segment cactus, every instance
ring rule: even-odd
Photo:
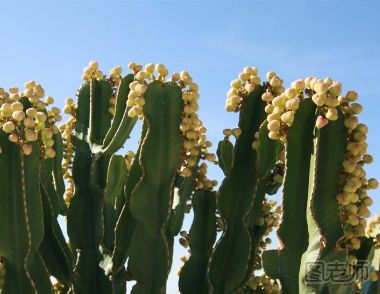
[[[287,90],[283,81],[275,72],[269,72],[262,83],[256,67],[246,67],[231,84],[225,107],[227,111],[240,113],[238,127],[224,130],[215,155],[208,150],[213,144],[205,138],[207,130],[198,116],[199,88],[187,71],[170,74],[163,64],[128,64],[132,72],[123,76],[121,67],[113,67],[107,77],[96,62],[92,61],[84,70],[76,101],[67,97],[63,112],[69,117],[62,125],[56,126],[62,117],[58,108],[48,106],[54,103],[54,98],[45,95],[43,88],[34,81],[27,82],[23,91],[13,87],[7,92],[0,88],[0,204],[0,293],[126,293],[127,283],[134,281],[131,293],[173,293],[166,284],[171,267],[175,237],[179,237],[180,244],[188,249],[189,256],[183,257],[178,286],[181,293],[379,293],[380,222],[377,216],[367,223],[372,202],[366,190],[377,189],[376,179],[367,179],[363,166],[374,161],[366,152],[368,127],[359,123],[356,115],[363,111],[356,92],[350,91],[342,97],[341,83],[329,79],[308,78],[294,81]],[[357,279],[344,284],[327,275],[322,266],[336,262],[346,266],[335,274],[343,276],[356,275]],[[216,181],[208,178],[206,161],[219,165],[224,178],[218,190]],[[128,140],[134,127],[142,125],[137,150],[131,152]],[[271,240],[268,236],[276,227],[281,246],[277,249],[268,249]],[[182,229],[186,213],[195,212],[189,233]],[[60,215],[67,219],[67,241],[57,220]],[[282,187],[282,202],[279,206],[270,197]],[[369,261],[369,271],[365,272],[361,261]]]

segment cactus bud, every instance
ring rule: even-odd
[[[13,102],[11,105],[11,110],[14,111],[22,111],[24,108],[23,104],[19,102]]]
[[[330,107],[327,112],[326,114],[326,118],[331,121],[334,121],[338,119],[338,113],[336,108],[332,108]]]
[[[34,108],[30,108],[26,110],[26,114],[28,117],[32,117],[34,118],[37,114],[37,110]]]
[[[263,93],[261,97],[263,101],[270,102],[273,100],[273,94],[270,92],[267,92]]]
[[[371,189],[377,189],[379,185],[377,180],[374,178],[372,178],[368,180],[368,188]]]
[[[19,122],[22,121],[25,117],[25,112],[23,111],[14,111],[12,114],[12,118],[17,121]]]
[[[266,75],[266,79],[269,81],[274,77],[278,75],[274,72],[268,72]]]
[[[267,127],[269,131],[271,131],[275,132],[280,130],[281,125],[279,120],[273,120],[269,122]]]
[[[236,138],[238,138],[241,134],[242,132],[240,128],[236,128],[232,129],[232,135]]]
[[[348,91],[345,97],[345,99],[347,99],[349,101],[356,101],[358,98],[358,94],[354,91]]]
[[[223,133],[225,136],[230,136],[232,134],[232,130],[230,129],[225,129],[224,128]]]
[[[358,103],[354,103],[350,105],[350,110],[352,114],[357,114],[361,113],[363,109],[362,105],[361,105]]]
[[[18,137],[16,133],[11,133],[8,137],[9,141],[14,142],[12,143],[17,143],[18,141]]]
[[[280,138],[280,134],[279,132],[271,131],[268,133],[268,137],[273,140],[279,140]]]
[[[320,129],[327,125],[329,121],[325,117],[321,116],[318,116],[317,120],[316,121],[316,126],[319,130]]]
[[[26,144],[22,145],[22,147],[24,155],[30,155],[32,153],[33,149],[32,145],[31,145]]]
[[[239,89],[242,87],[242,84],[240,80],[238,79],[236,79],[232,81],[231,84],[231,88],[238,90]]]
[[[300,79],[299,80],[293,81],[291,84],[291,88],[293,88],[297,90],[298,91],[303,91],[305,87],[305,83],[304,80]]]
[[[6,133],[11,133],[15,130],[16,126],[15,125],[12,121],[9,121],[5,123],[4,124],[2,127],[3,131]]]

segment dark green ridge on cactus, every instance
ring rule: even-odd
[[[268,123],[266,119],[260,127],[259,132],[258,146],[257,155],[257,169],[258,177],[263,178],[267,177],[273,168],[276,162],[281,145],[278,140],[271,140],[268,136],[269,131],[267,127]]]
[[[104,194],[103,202],[104,230],[103,241],[103,245],[112,253],[114,246],[114,231],[118,215],[117,217],[115,207],[116,199],[123,193],[123,189],[128,172],[124,156],[118,155],[112,155],[108,168],[107,177],[107,181]]]
[[[76,263],[74,269],[74,274],[73,293],[85,294],[90,293],[104,294],[105,293],[112,293],[112,285],[109,279],[105,274],[103,270],[99,265],[100,261],[99,257],[94,258],[94,256],[98,255],[98,251],[94,252],[90,250],[77,250],[77,256]]]
[[[233,145],[229,140],[230,139],[226,138],[225,139],[219,142],[217,150],[218,162],[219,165],[223,172],[225,176],[229,176],[231,172],[233,162],[234,158]]]
[[[305,99],[300,104],[300,106],[295,115],[294,123],[288,131],[285,162],[286,168],[283,189],[283,215],[281,224],[277,232],[282,248],[279,250],[269,250],[264,252],[262,256],[263,260],[263,267],[266,274],[273,279],[280,279],[282,287],[282,293],[287,294],[299,293],[298,277],[299,273],[302,253],[306,250],[308,236],[306,215],[308,188],[308,181],[305,179],[309,173],[310,165],[310,159],[313,148],[313,132],[315,125],[316,115],[315,117],[316,107],[311,99]]]
[[[40,191],[39,192],[40,174],[38,170],[40,167],[40,151],[38,143],[32,143],[33,151],[31,155],[27,156],[22,155],[20,147],[8,140],[8,136],[2,131],[0,131],[0,141],[2,152],[0,155],[0,205],[3,211],[0,215],[0,253],[4,257],[6,274],[4,284],[2,291],[3,294],[11,294],[18,293],[22,294],[31,293],[52,293],[48,272],[42,262],[38,252],[38,248],[42,242],[44,230],[43,210]]]
[[[201,190],[194,193],[192,201],[194,212],[194,219],[189,234],[190,251],[191,253],[190,257],[185,263],[181,270],[179,280],[179,289],[182,294],[205,294],[209,293],[208,288],[208,284],[206,274],[208,263],[216,237],[216,217],[215,213],[216,205],[216,200],[214,192]]]
[[[128,95],[130,90],[129,85],[134,79],[134,74],[130,74],[123,78],[117,90],[115,115],[112,121],[111,126],[107,133],[103,143],[102,150],[103,153],[112,154],[121,148],[125,142],[128,138],[137,120],[136,118],[130,118],[128,115],[128,110],[131,109],[126,106],[127,100]]]
[[[174,198],[178,197],[179,201],[178,205],[173,209],[171,217],[169,227],[170,232],[174,236],[178,235],[182,227],[185,215],[187,208],[187,203],[190,199],[195,187],[196,174],[199,162],[198,158],[197,164],[191,168],[192,174],[190,177],[181,177],[181,179],[178,191],[175,191]]]
[[[77,258],[76,265],[74,269],[74,275],[82,277],[78,280],[74,280],[74,288],[77,293],[108,293],[106,291],[111,291],[111,284],[104,272],[99,266],[101,259],[101,255],[99,251],[99,247],[103,234],[102,198],[103,196],[98,186],[94,186],[94,175],[96,166],[97,158],[93,157],[88,143],[75,137],[74,136],[75,154],[73,166],[73,177],[75,184],[75,191],[74,196],[71,200],[68,214],[67,223],[68,233],[73,251],[77,250]]]
[[[88,133],[90,113],[90,83],[88,82],[84,82],[78,91],[77,98],[77,104],[75,128],[76,135],[80,138],[85,139]]]
[[[90,82],[90,106],[89,129],[89,140],[91,144],[98,146],[103,144],[104,137],[105,137],[111,125],[111,121],[112,117],[108,110],[109,108],[109,102],[112,95],[112,89],[110,83],[106,80],[98,80],[92,79]]]
[[[259,215],[260,211],[262,207],[263,200],[265,199],[266,191],[266,180],[261,180],[258,185],[255,195],[255,199],[252,211],[249,214],[247,218],[247,226],[248,226],[251,238],[251,253],[249,259],[248,269],[247,270],[246,275],[241,284],[241,286],[244,286],[252,274],[254,270],[254,264],[256,259],[256,255],[258,251],[258,247],[260,242],[267,227],[266,224],[261,226],[256,224],[256,221]]]
[[[53,180],[53,171],[54,159],[49,158],[44,160],[41,164],[41,181],[47,193],[47,195],[52,206],[54,216],[55,215],[57,215],[62,211],[61,206],[61,201],[63,200],[60,196],[55,188]]]
[[[150,84],[145,94],[144,120],[147,124],[148,130],[142,144],[139,160],[142,171],[142,178],[132,192],[131,201],[131,209],[133,217],[138,222],[130,249],[128,267],[136,281],[136,285],[132,288],[132,293],[160,293],[165,291],[166,280],[169,274],[171,261],[170,247],[173,240],[168,240],[167,230],[172,203],[175,175],[180,163],[182,147],[179,129],[183,108],[182,93],[179,87],[175,84],[164,83],[157,81]]]
[[[69,286],[72,281],[71,279],[72,269],[72,261],[71,254],[57,220],[57,214],[54,214],[53,210],[53,206],[50,200],[46,189],[41,185],[41,192],[44,214],[44,237],[39,249],[42,258],[50,274],[62,283]]]
[[[264,123],[260,126],[258,142],[257,159],[257,171],[258,175],[261,179],[259,180],[255,196],[254,204],[250,213],[248,214],[246,222],[250,232],[251,240],[251,252],[250,259],[246,276],[242,283],[243,287],[252,274],[258,248],[260,242],[266,229],[266,225],[261,226],[255,225],[261,210],[263,201],[267,192],[271,178],[270,174],[275,165],[279,150],[280,150],[280,143],[277,141],[269,139],[268,135],[269,131],[267,127],[268,122],[264,120]]]
[[[128,255],[129,249],[136,226],[136,222],[132,216],[130,208],[130,201],[132,192],[136,185],[141,179],[142,173],[139,161],[141,146],[144,139],[147,131],[147,127],[145,123],[143,125],[141,137],[138,149],[131,166],[124,188],[124,194],[125,202],[118,219],[116,224],[115,231],[115,244],[112,259],[112,271],[113,275],[116,274],[122,270],[124,270],[124,265],[127,259]]]
[[[58,133],[53,135],[54,144],[54,148],[56,152],[56,156],[52,159],[53,163],[52,164],[53,172],[52,172],[54,187],[56,191],[58,198],[60,210],[59,213],[63,215],[67,215],[67,208],[63,197],[65,190],[65,186],[62,171],[63,148],[62,137],[59,131]]]
[[[338,240],[344,236],[336,196],[339,192],[339,176],[341,172],[347,143],[346,130],[344,123],[344,115],[340,109],[338,121],[332,122],[317,132],[314,141],[314,151],[310,161],[309,191],[308,202],[307,217],[309,237],[309,244],[307,250],[302,257],[301,269],[314,268],[306,274],[306,271],[300,271],[300,291],[303,293],[326,293],[329,283],[333,283],[331,279],[321,278],[322,273],[318,273],[320,262],[326,263],[333,262],[345,262],[347,255],[346,249],[336,253],[335,248]],[[319,276],[321,281],[315,284],[307,284],[306,279],[312,275],[317,280]],[[306,265],[310,266],[313,262],[316,266],[308,267]]]
[[[242,131],[240,136],[235,143],[234,152],[234,159],[230,175],[225,178],[220,188],[217,202],[222,218],[226,221],[227,227],[215,248],[210,265],[209,273],[210,283],[213,293],[234,293],[245,277],[248,269],[249,258],[251,253],[251,237],[245,221],[253,205],[257,181],[256,163],[257,157],[256,151],[252,148],[252,144],[255,134],[266,117],[264,112],[265,102],[260,99],[263,92],[263,86],[257,86],[253,92],[243,99],[239,121],[239,127]]]

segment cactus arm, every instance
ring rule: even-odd
[[[183,107],[182,94],[178,86],[158,81],[150,84],[145,94],[144,119],[149,129],[143,141],[139,160],[143,175],[133,192],[131,198],[131,211],[138,224],[134,234],[133,241],[130,248],[128,267],[136,281],[136,285],[132,288],[132,293],[160,293],[165,291],[165,285],[170,269],[171,260],[170,247],[173,240],[168,240],[167,231],[172,203],[175,175],[180,163],[181,143],[179,128]]]
[[[329,124],[317,132],[317,136],[314,140],[314,152],[311,159],[310,175],[309,179],[310,187],[309,191],[307,217],[309,236],[309,245],[302,257],[301,269],[306,269],[306,264],[310,265],[314,263],[314,268],[307,272],[304,270],[300,270],[300,292],[305,293],[324,293],[332,280],[321,279],[317,284],[308,285],[305,280],[309,275],[318,276],[317,270],[319,262],[325,263],[338,261],[345,262],[347,253],[344,249],[338,253],[334,250],[339,239],[344,235],[339,215],[339,210],[336,196],[339,192],[339,186],[337,180],[341,171],[347,142],[346,137],[346,130],[344,124],[344,114],[339,110],[339,119]]]
[[[133,81],[134,75],[130,74],[123,78],[119,86],[117,91],[116,106],[115,115],[111,124],[111,126],[105,137],[102,148],[102,152],[108,154],[112,154],[121,148],[125,141],[129,136],[136,122],[137,118],[129,118],[128,113],[129,108],[126,107],[126,103],[129,91],[129,84]]]
[[[105,190],[104,195],[104,199],[105,203],[113,205],[117,197],[122,191],[125,181],[126,176],[127,178],[127,168],[124,157],[120,155],[113,155],[110,161],[107,173],[107,181]]]
[[[32,154],[28,156],[24,156],[18,146],[10,142],[5,134],[0,130],[0,140],[2,151],[0,155],[0,204],[2,211],[0,214],[0,251],[5,260],[5,268],[6,272],[3,290],[3,294],[12,293],[51,293],[52,289],[50,283],[48,273],[39,256],[38,252],[38,248],[42,240],[44,231],[42,202],[39,189],[40,177],[39,171],[40,161],[39,147],[37,143],[33,143],[33,150]],[[36,266],[39,272],[33,272]]]
[[[268,175],[271,171],[275,165],[280,147],[280,143],[277,141],[269,139],[268,135],[269,131],[267,127],[268,123],[266,119],[260,127],[259,132],[258,146],[257,157],[257,170],[258,176],[262,179]]]
[[[52,165],[53,165],[52,175],[53,177],[54,188],[57,194],[58,198],[59,208],[60,208],[59,213],[65,216],[67,212],[67,208],[63,198],[65,187],[63,175],[62,170],[63,148],[62,137],[60,133],[58,132],[58,133],[53,135],[54,145],[56,152],[56,156],[52,159],[53,161]]]
[[[53,211],[53,206],[47,192],[41,184],[41,191],[44,213],[44,224],[45,228],[44,237],[39,249],[42,258],[51,275],[52,275],[63,284],[68,286],[71,284],[72,262],[71,254],[56,218],[58,216]]]
[[[310,158],[313,147],[313,132],[315,124],[315,115],[316,107],[310,99],[305,99],[300,104],[300,108],[296,111],[294,122],[292,126],[288,131],[288,142],[286,146],[286,171],[284,180],[283,195],[283,215],[282,222],[277,232],[282,246],[280,250],[268,250],[263,253],[263,267],[266,274],[274,279],[280,279],[283,293],[299,293],[298,278],[302,253],[307,249],[307,231],[306,212],[308,189],[308,181],[301,180],[309,173],[310,165]]]
[[[74,288],[77,293],[107,293],[111,288],[111,284],[100,267],[99,264],[101,258],[99,250],[99,245],[101,241],[103,232],[102,223],[102,210],[101,197],[97,188],[89,183],[94,176],[97,161],[92,156],[88,143],[75,137],[74,139],[75,149],[75,155],[73,165],[73,176],[75,184],[75,193],[70,203],[67,226],[68,232],[73,250],[76,250],[77,258],[76,264],[74,270],[74,275],[80,277],[80,279],[74,279]]]
[[[76,135],[80,138],[84,139],[87,135],[88,134],[90,106],[90,83],[88,82],[84,82],[78,91],[77,98],[78,96],[77,103],[76,118],[75,129]]]
[[[120,197],[121,192],[122,193],[123,188],[127,174],[127,168],[124,157],[120,155],[112,155],[108,168],[107,177],[107,181],[103,201],[104,227],[103,244],[111,253],[114,246],[114,230],[117,219],[115,208],[116,197]]]
[[[178,235],[182,227],[185,213],[187,208],[187,203],[190,199],[190,198],[193,193],[195,186],[195,181],[196,175],[197,165],[191,168],[193,174],[189,177],[182,178],[180,186],[175,196],[179,198],[179,202],[177,206],[173,210],[169,226],[171,233],[174,236]]]
[[[90,105],[89,128],[89,139],[91,144],[102,145],[105,135],[106,137],[107,132],[111,125],[111,116],[108,111],[109,105],[109,101],[111,97],[112,93],[112,89],[110,83],[105,80],[96,80],[92,79],[90,82]]]
[[[234,154],[233,149],[233,144],[228,140],[230,139],[226,138],[225,139],[219,142],[217,150],[218,162],[219,165],[225,175],[228,176],[231,172]]]
[[[130,208],[130,200],[132,192],[136,185],[139,181],[142,175],[141,167],[139,161],[141,146],[142,142],[145,137],[147,129],[145,123],[143,126],[139,148],[132,163],[130,171],[128,176],[126,180],[124,191],[125,202],[118,219],[116,224],[115,231],[115,244],[112,259],[112,271],[114,275],[124,269],[124,265],[128,256],[128,252],[136,225],[136,222],[132,216]]]
[[[208,283],[206,277],[207,265],[212,252],[212,248],[216,238],[216,219],[215,212],[216,206],[214,193],[210,191],[197,191],[193,197],[192,200],[194,211],[194,219],[189,234],[190,249],[191,253],[190,257],[186,262],[181,271],[179,279],[179,288],[181,293],[186,294],[196,293],[203,294],[209,293],[208,288]]]
[[[256,164],[257,156],[256,152],[252,147],[252,142],[255,134],[258,130],[265,117],[264,107],[265,103],[260,99],[264,89],[258,85],[251,94],[244,98],[239,122],[239,126],[242,132],[235,145],[234,152],[234,160],[230,176],[227,176],[220,187],[219,194],[217,201],[221,216],[226,220],[227,228],[217,245],[214,251],[209,271],[211,285],[214,293],[233,293],[242,282],[246,274],[251,250],[251,238],[245,220],[251,209],[253,204],[257,181]]]

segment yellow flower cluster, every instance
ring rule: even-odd
[[[118,66],[117,67],[113,67],[109,72],[109,81],[111,84],[113,88],[112,95],[109,101],[109,107],[108,111],[112,117],[114,116],[116,109],[116,101],[117,89],[121,82],[122,78],[121,73],[122,75],[122,67]]]
[[[104,74],[100,69],[99,71],[99,66],[97,62],[95,61],[90,61],[88,65],[83,71],[82,80],[86,81],[90,81],[92,79],[102,79],[104,78]]]
[[[144,94],[150,82],[157,80],[164,82],[177,83],[182,91],[182,98],[184,102],[184,107],[180,129],[183,140],[184,151],[183,156],[183,160],[180,171],[182,176],[187,177],[192,176],[192,168],[198,164],[199,159],[204,159],[213,162],[216,160],[215,155],[208,152],[208,148],[211,147],[211,142],[206,139],[206,129],[203,125],[196,112],[199,108],[198,101],[199,97],[198,86],[187,71],[183,71],[179,73],[174,73],[169,80],[164,80],[168,75],[168,71],[164,64],[148,64],[144,66],[131,62],[128,67],[135,73],[135,79],[130,85],[130,91],[128,96],[127,105],[130,108],[128,113],[129,117],[133,118],[137,117],[143,119],[143,107],[145,104]],[[204,163],[197,173],[197,186],[199,189],[204,188],[211,188],[217,184],[217,181],[208,180],[205,173],[207,170],[207,165]]]
[[[130,108],[128,112],[128,116],[132,118],[138,117],[139,119],[143,119],[143,107],[145,104],[144,94],[150,81],[154,81],[154,73],[155,67],[152,63],[145,66],[143,71],[142,66],[134,63],[130,63],[129,68],[133,70],[135,74],[135,80],[129,85],[130,91],[128,96],[127,105]],[[162,69],[158,66],[156,66],[156,69]]]
[[[340,205],[341,216],[342,220],[345,224],[344,228],[345,238],[339,243],[344,245],[349,249],[360,249],[360,242],[359,237],[365,236],[366,218],[370,216],[370,212],[368,208],[373,202],[367,193],[368,190],[378,188],[378,182],[375,178],[367,179],[366,173],[363,165],[373,163],[373,157],[367,153],[368,144],[366,142],[368,128],[365,124],[360,124],[356,115],[363,109],[360,105],[352,102],[357,100],[358,96],[355,91],[349,91],[345,97],[338,97],[340,106],[344,113],[345,117],[345,124],[347,132],[347,140],[348,140],[340,183],[341,185],[341,192],[337,195],[337,199]]]
[[[72,168],[74,153],[75,152],[74,145],[72,141],[73,137],[72,136],[75,128],[76,116],[76,112],[77,106],[72,98],[68,98],[65,100],[64,113],[71,116],[65,123],[60,126],[60,131],[61,131],[64,150],[62,164],[62,170],[64,178],[66,182],[66,187],[64,195],[64,199],[67,205],[69,205],[70,201],[74,194],[74,181],[72,175]]]
[[[262,205],[261,210],[258,217],[256,221],[256,225],[262,226],[266,225],[266,229],[262,237],[266,237],[272,231],[274,227],[278,227],[280,219],[281,207],[277,205],[276,201],[264,199]]]
[[[231,112],[236,112],[240,110],[241,102],[243,98],[253,92],[256,86],[261,83],[261,79],[257,76],[258,72],[257,67],[245,67],[241,73],[239,74],[238,79],[236,79],[231,82],[230,89],[227,94],[226,104],[225,107],[226,111]]]
[[[118,66],[117,66],[110,69],[109,74],[109,78],[112,83],[116,86],[118,86],[120,83],[122,79],[121,75],[123,70],[122,67]]]
[[[303,80],[298,80],[293,82],[290,88],[285,90],[283,86],[283,80],[278,77],[276,73],[270,71],[267,75],[268,81],[266,85],[267,87],[266,91],[262,96],[262,100],[267,102],[265,109],[267,116],[268,123],[267,127],[269,131],[268,136],[273,140],[280,140],[284,141],[287,129],[291,127],[294,121],[294,117],[295,113],[299,107],[300,96],[305,86]]]
[[[3,132],[8,133],[8,139],[12,142],[19,145],[22,149],[24,155],[30,155],[33,150],[31,143],[38,141],[41,146],[41,150],[45,158],[51,158],[55,157],[54,142],[53,135],[57,133],[58,129],[55,124],[62,119],[59,108],[53,107],[48,111],[47,106],[54,103],[54,99],[50,96],[45,97],[44,101],[40,100],[44,95],[43,87],[34,81],[30,81],[25,84],[25,90],[21,93],[17,87],[9,88],[9,93],[0,88],[0,126]]]

